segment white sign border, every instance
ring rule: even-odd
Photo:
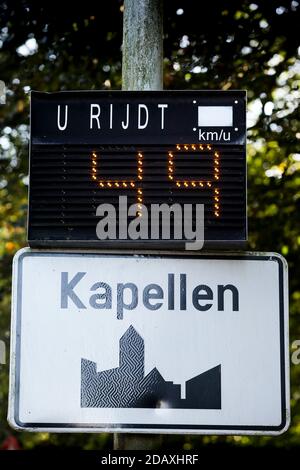
[[[184,252],[159,251],[155,252],[147,251],[142,252],[130,251],[126,252],[117,250],[107,252],[107,250],[43,250],[24,248],[16,253],[13,262],[13,278],[12,293],[11,326],[10,367],[9,392],[8,422],[13,429],[31,432],[69,433],[138,433],[171,434],[225,435],[281,435],[290,427],[290,389],[288,307],[288,266],[284,257],[277,253],[271,252],[228,252],[199,254]],[[281,398],[282,420],[280,426],[240,426],[178,425],[102,424],[21,423],[18,417],[19,399],[19,367],[21,316],[21,306],[18,300],[22,286],[22,260],[28,256],[52,255],[60,256],[68,255],[107,256],[147,256],[157,258],[165,257],[211,259],[229,259],[262,260],[277,261],[279,269],[279,296],[281,356]]]

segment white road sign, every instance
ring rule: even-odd
[[[13,276],[12,339],[9,421],[15,428],[36,431],[82,432],[91,431],[226,434],[279,434],[287,429],[289,422],[288,316],[287,283],[287,264],[281,256],[273,253],[260,253],[200,255],[165,254],[159,255],[121,255],[117,254],[35,251],[24,249],[15,256]]]

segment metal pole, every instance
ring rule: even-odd
[[[122,89],[132,91],[161,90],[163,87],[163,17],[162,0],[125,0],[124,4],[122,64]],[[150,450],[160,447],[162,439],[160,435],[139,434],[114,434],[114,450]]]
[[[122,86],[122,90],[161,90],[163,87],[163,27],[162,0],[124,0],[123,34]]]

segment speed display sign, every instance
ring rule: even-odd
[[[148,207],[152,204],[203,204],[205,208],[205,247],[242,247],[247,238],[246,213],[246,165],[245,161],[246,145],[245,92],[239,91],[129,92],[77,91],[73,92],[43,93],[31,92],[31,154],[30,169],[29,242],[32,247],[46,246],[95,247],[120,245],[124,247],[143,246],[151,248],[154,242],[150,240],[117,240],[112,242],[98,239],[94,230],[97,222],[96,211],[99,204],[107,202],[118,206],[119,196],[126,196],[130,204],[137,203],[138,215],[143,216],[142,207]],[[161,248],[180,248],[182,242],[174,237],[165,241],[160,234],[154,246]]]

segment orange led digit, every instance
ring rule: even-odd
[[[140,216],[142,215],[143,193],[141,186],[140,184],[137,191],[137,205],[138,209],[137,213],[139,217]],[[137,178],[138,176],[139,183],[141,183],[143,179],[143,155],[140,151],[138,154],[138,158],[137,162],[138,166],[138,173]]]
[[[137,213],[140,217],[142,215],[143,193],[141,184],[143,179],[143,154],[140,152],[138,152],[137,157],[137,181],[127,180],[104,180],[103,178],[99,178],[98,166],[100,158],[100,155],[95,152],[92,152],[91,159],[91,177],[97,184],[99,188],[104,189],[125,189],[127,188],[132,189],[136,189],[137,205],[138,209]]]
[[[198,181],[193,178],[193,181],[187,178],[183,179],[179,179],[175,177],[174,153],[171,151],[168,152],[168,180],[175,183],[177,188],[204,188],[206,187],[213,188],[213,207],[214,215],[216,218],[220,217],[220,189],[215,185],[218,183],[220,176],[220,156],[219,152],[214,150],[210,144],[205,145],[203,144],[198,145],[192,144],[185,144],[181,145],[177,144],[176,147],[176,151],[180,152],[181,151],[187,152],[188,151],[192,151],[193,153],[198,150],[202,151],[206,150],[210,152],[212,151],[213,165],[213,180],[202,180]]]

